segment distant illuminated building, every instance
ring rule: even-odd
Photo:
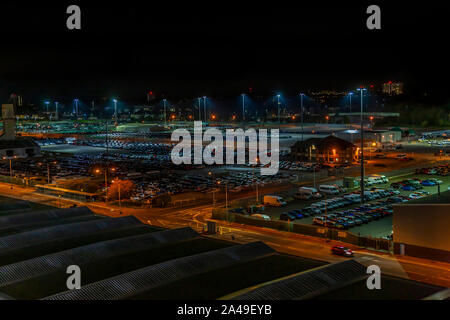
[[[390,81],[382,84],[382,92],[389,95],[399,95],[403,94],[403,83],[399,82],[394,82]]]

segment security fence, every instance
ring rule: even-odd
[[[281,231],[291,232],[310,236],[328,239],[340,241],[363,247],[371,248],[379,250],[391,251],[391,241],[387,239],[367,237],[362,236],[343,230],[333,229],[321,226],[303,224],[294,222],[290,222],[278,220],[266,220],[245,215],[229,212],[223,208],[215,208],[212,213],[212,219],[221,220],[259,227],[273,229]]]
[[[30,187],[43,182],[29,178],[13,177],[2,175],[0,175],[0,182],[5,183],[13,184],[23,186],[30,186]]]

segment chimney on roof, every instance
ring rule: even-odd
[[[15,133],[15,126],[16,122],[14,109],[14,105],[12,104],[2,104],[2,116],[3,128],[3,132],[4,133],[0,134],[0,139],[5,140],[14,140],[16,136]]]

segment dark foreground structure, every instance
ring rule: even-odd
[[[394,205],[393,229],[394,253],[398,254],[447,262],[450,262],[450,237],[449,233],[450,227],[450,191],[446,191],[438,194],[423,198],[410,201],[404,204]]]
[[[190,228],[164,229],[144,224],[132,216],[113,218],[96,215],[85,207],[62,209],[39,206],[18,200],[0,198],[0,300],[11,299],[78,300],[167,299],[248,299],[253,300],[308,299],[422,299],[439,292],[442,288],[387,276],[382,277],[383,290],[368,290],[366,286],[367,272],[363,262],[352,259],[332,264],[279,253],[261,242],[238,244],[224,241],[208,236],[202,236]],[[75,264],[81,269],[81,289],[73,290],[67,289],[67,267]]]

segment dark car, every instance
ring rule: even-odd
[[[289,210],[288,214],[292,214],[291,215],[296,217],[297,219],[301,219],[306,216],[306,215],[301,212],[301,210],[297,209],[295,209],[290,211]]]
[[[353,252],[351,249],[341,246],[334,246],[331,248],[331,252],[334,254],[348,257],[353,256]]]
[[[285,212],[284,212],[280,214],[279,220],[286,221],[292,221],[296,219],[296,217],[289,213]]]

